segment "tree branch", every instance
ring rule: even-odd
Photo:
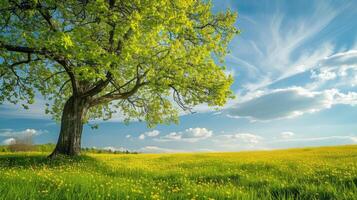
[[[60,94],[64,88],[67,84],[69,81],[70,83],[70,79],[68,79],[68,80],[64,82],[62,86],[60,87],[59,92]]]
[[[73,72],[72,73],[72,69],[69,66],[68,62],[64,59],[60,57],[56,57],[58,56],[54,57],[54,58],[58,63],[62,65],[65,70],[70,78],[72,86],[73,94],[75,96],[77,96],[79,94],[78,90],[78,86],[77,81]]]
[[[33,48],[28,47],[20,46],[5,44],[4,43],[0,41],[0,48],[3,48],[9,51],[23,53],[33,53],[38,54],[45,55],[46,51],[42,50],[38,50]]]
[[[180,108],[184,111],[189,111],[191,113],[195,113],[193,112],[192,112],[192,108],[188,106],[186,106],[179,92],[174,85],[169,85],[170,88],[173,89],[173,98],[174,100]]]
[[[45,82],[57,75],[63,73],[67,72],[65,71],[61,71],[57,72],[53,74],[52,74],[44,80]]]
[[[8,66],[13,74],[15,75],[17,84],[18,86],[24,88],[26,87],[23,83],[20,76],[17,73],[15,67],[19,65],[26,64],[27,64],[33,61],[37,61],[39,60],[38,58],[34,60],[32,60],[31,55],[29,52],[27,55],[27,59],[25,60],[19,61],[12,64]]]
[[[111,81],[112,80],[112,76],[111,73],[108,72],[106,76],[106,80],[102,80],[98,81],[98,83],[92,88],[83,94],[79,96],[81,97],[86,97],[93,96],[97,94],[103,90]]]
[[[134,94],[143,86],[148,84],[148,82],[145,82],[141,83],[137,83],[130,91],[123,93],[109,93],[100,97],[97,98],[93,100],[90,104],[91,107],[94,106],[101,104],[107,103],[114,100],[125,99],[127,99]]]
[[[103,96],[93,100],[90,106],[93,106],[110,102],[110,101],[122,99],[126,99],[128,98],[137,92],[139,88],[149,83],[145,82],[144,83],[138,84],[137,84],[129,91],[124,93],[114,94],[107,94]]]
[[[44,9],[43,8],[41,4],[39,3],[38,7],[37,5],[38,9],[38,10],[41,15],[45,20],[48,24],[50,28],[53,32],[57,32],[57,30],[53,23],[52,22],[52,17],[49,12],[48,10]]]
[[[48,58],[53,59],[61,65],[62,65],[65,70],[69,76],[71,80],[74,96],[78,94],[78,85],[75,77],[74,74],[69,66],[68,61],[62,56],[54,54],[56,53],[51,52],[46,49],[42,48],[43,49],[37,49],[29,47],[12,45],[6,44],[0,41],[0,48],[3,48],[9,51],[21,53],[26,53],[43,55],[47,57]]]

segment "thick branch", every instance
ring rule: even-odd
[[[112,80],[112,76],[111,73],[108,72],[106,76],[106,80],[102,80],[98,81],[98,83],[92,88],[86,92],[82,95],[80,96],[82,97],[86,97],[93,96],[97,94],[103,90],[111,81]]]
[[[47,54],[46,53],[46,51],[42,50],[38,50],[33,48],[21,46],[12,45],[4,44],[4,43],[0,41],[0,48],[3,48],[9,51],[23,53],[33,53],[43,55]]]
[[[115,100],[123,99],[127,99],[134,94],[143,86],[147,84],[148,84],[148,82],[144,82],[142,83],[137,83],[130,91],[122,93],[109,93],[107,94],[97,98],[93,100],[90,104],[91,107],[94,106],[107,103],[112,101]]]
[[[73,94],[75,96],[79,95],[78,94],[78,86],[77,81],[74,74],[69,66],[69,65],[66,60],[60,57],[55,57],[54,59],[60,64],[61,64],[67,73],[70,78],[72,86]]]

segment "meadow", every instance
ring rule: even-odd
[[[349,146],[310,148],[268,151],[228,153],[199,153],[165,154],[104,154],[86,153],[82,156],[75,158],[61,158],[54,160],[49,160],[45,157],[49,153],[39,152],[14,153],[4,152],[0,153],[0,199],[121,199],[357,199],[357,145]]]

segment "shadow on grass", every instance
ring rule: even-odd
[[[86,173],[102,175],[112,177],[138,178],[145,175],[145,171],[141,171],[119,170],[110,166],[106,163],[102,161],[96,159],[87,155],[83,155],[75,157],[64,157],[66,156],[57,157],[54,159],[49,159],[46,154],[40,154],[36,155],[30,154],[21,153],[17,154],[10,154],[0,155],[0,169],[17,169],[34,170],[46,168],[51,169],[60,169],[65,170],[61,172],[77,172],[79,171],[84,174]]]
[[[72,157],[59,157],[55,159],[50,159],[45,155],[39,155],[19,154],[8,154],[4,155],[0,155],[0,168],[22,168],[24,169],[42,167],[46,166],[49,167],[55,167],[62,166],[70,164],[82,164],[80,163],[92,164],[97,165],[98,161],[88,156],[82,155],[84,156]]]

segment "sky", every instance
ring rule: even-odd
[[[229,9],[238,12],[239,17],[235,24],[242,33],[235,37],[228,47],[230,52],[226,57],[227,73],[232,74],[235,80],[232,89],[236,97],[218,111],[203,105],[194,108],[195,114],[182,114],[179,124],[163,125],[150,129],[142,122],[133,122],[128,125],[122,123],[119,117],[107,122],[99,122],[99,129],[94,130],[85,125],[81,146],[89,147],[157,153],[164,152],[200,152],[223,151],[263,150],[315,146],[357,144],[357,1],[301,0],[297,1],[281,0],[213,0],[213,13]],[[35,103],[26,111],[15,105],[0,105],[0,144],[9,144],[13,138],[26,134],[33,135],[34,143],[56,143],[59,131],[59,124],[52,120],[50,116],[44,114],[44,101],[39,97]]]

